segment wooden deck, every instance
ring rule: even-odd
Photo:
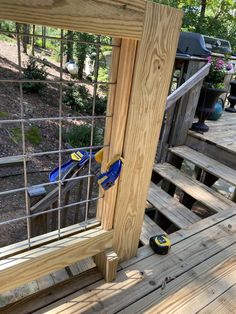
[[[221,118],[217,121],[208,121],[207,119],[206,123],[210,128],[208,132],[201,134],[202,133],[197,133],[193,131],[189,131],[189,134],[204,141],[208,141],[213,143],[217,146],[226,150],[236,153],[236,114],[229,113],[224,111],[224,112]]]
[[[154,221],[146,214],[144,220],[140,241],[142,245],[139,249],[136,257],[121,264],[115,281],[111,283],[105,283],[100,273],[91,260],[84,263],[83,274],[78,272],[78,265],[63,270],[64,276],[58,274],[60,278],[56,281],[53,273],[54,282],[47,286],[42,279],[37,282],[38,288],[34,288],[35,281],[24,288],[31,287],[31,294],[23,298],[18,297],[13,300],[8,299],[10,304],[1,309],[0,313],[129,313],[216,313],[236,313],[236,204],[211,187],[218,178],[236,187],[236,171],[230,162],[222,162],[218,155],[210,156],[185,145],[170,148],[170,152],[175,158],[175,162],[154,165],[154,181],[150,186],[147,203],[156,210]],[[233,141],[236,137],[236,115],[225,113],[219,121],[206,123],[210,126],[210,131],[204,135],[189,131],[189,138],[196,139],[199,147],[204,143],[212,145],[220,149],[222,154],[236,158],[236,147]],[[167,256],[159,256],[153,253],[148,244],[150,236],[168,231],[173,246]],[[180,160],[187,160],[193,164],[198,171],[191,175],[181,168]],[[199,203],[206,208],[206,216],[203,217],[190,206],[189,199]],[[164,216],[175,229],[169,229],[162,224],[158,215]],[[176,187],[187,198],[187,202],[176,197],[175,191]],[[211,155],[216,154],[219,150],[214,150]],[[38,287],[41,281],[43,289]],[[7,296],[2,295],[1,299]]]

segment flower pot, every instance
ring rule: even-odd
[[[218,89],[206,87],[203,87],[201,90],[196,112],[199,119],[198,123],[193,123],[192,127],[191,129],[196,131],[203,132],[207,132],[210,128],[205,124],[205,120],[209,118],[209,117],[214,111],[214,107],[217,100],[222,93],[227,92],[223,89]]]
[[[222,99],[220,98],[219,98],[214,105],[214,112],[210,115],[208,119],[213,121],[217,121],[222,115],[224,108],[224,103]]]
[[[236,113],[236,109],[234,107],[236,103],[236,81],[231,81],[230,84],[231,85],[230,94],[228,98],[228,99],[230,103],[230,107],[226,108],[225,107],[225,111],[233,113]]]

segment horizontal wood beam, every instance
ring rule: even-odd
[[[72,236],[75,234],[77,234],[81,233],[86,230],[89,230],[93,228],[98,227],[100,226],[100,222],[95,219],[91,219],[86,222],[88,223],[85,228],[85,223],[80,223],[69,226],[61,229],[60,236],[61,234],[61,239],[64,238]],[[1,248],[0,249],[0,260],[5,259],[14,255],[22,253],[26,251],[28,251],[28,240],[25,240],[20,242],[5,246]],[[51,232],[34,237],[31,238],[31,249],[36,248],[38,247],[58,240],[58,230],[56,230]]]
[[[180,99],[181,97],[187,93],[203,79],[208,75],[210,67],[210,63],[208,63],[203,67],[189,79],[183,84],[178,88],[171,94],[167,97],[166,110],[169,110],[172,106],[172,105],[176,103],[176,101]]]
[[[23,284],[34,280],[42,276],[60,269],[75,262],[97,254],[111,248],[112,244],[113,231],[103,231],[101,226],[74,236],[48,244],[38,248],[11,257],[0,261],[0,292],[7,291]]]
[[[33,0],[35,1],[26,0],[22,1],[16,0],[8,1],[4,0],[0,2],[0,19],[6,19],[28,24],[36,24],[67,29],[83,32],[126,38],[140,39],[142,34],[144,14],[146,4],[146,0],[135,0],[131,1],[125,0],[66,0]]]

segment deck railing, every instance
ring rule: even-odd
[[[167,158],[168,148],[172,146],[180,145],[184,143],[186,138],[188,129],[190,128],[193,121],[202,85],[204,79],[209,73],[210,64],[205,60],[201,58],[189,57],[190,58],[184,57],[183,60],[180,56],[177,60],[181,60],[186,68],[185,78],[183,72],[180,81],[186,80],[185,82],[177,88],[174,92],[169,95],[167,99],[165,113],[163,121],[161,135],[159,141],[157,152],[156,161],[161,162]]]

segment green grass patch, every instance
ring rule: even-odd
[[[12,128],[10,131],[12,141],[16,144],[21,141],[22,136],[22,132],[20,127],[15,127],[17,128]]]
[[[27,140],[32,144],[38,145],[42,143],[42,137],[41,132],[39,128],[35,126],[31,126],[33,127],[30,127],[30,129],[26,131],[25,135],[26,139]]]
[[[11,43],[16,43],[16,40],[4,34],[0,34],[0,40]]]
[[[68,143],[74,148],[79,147],[86,147],[90,146],[91,132],[91,125],[89,124],[84,124],[82,125],[76,126],[76,125],[72,127],[68,130],[63,132],[62,137],[63,135],[63,140]],[[99,128],[95,126],[94,128],[93,137],[93,146],[98,146],[103,145],[103,129]]]
[[[8,112],[6,112],[0,111],[0,118],[7,118],[9,116]]]

